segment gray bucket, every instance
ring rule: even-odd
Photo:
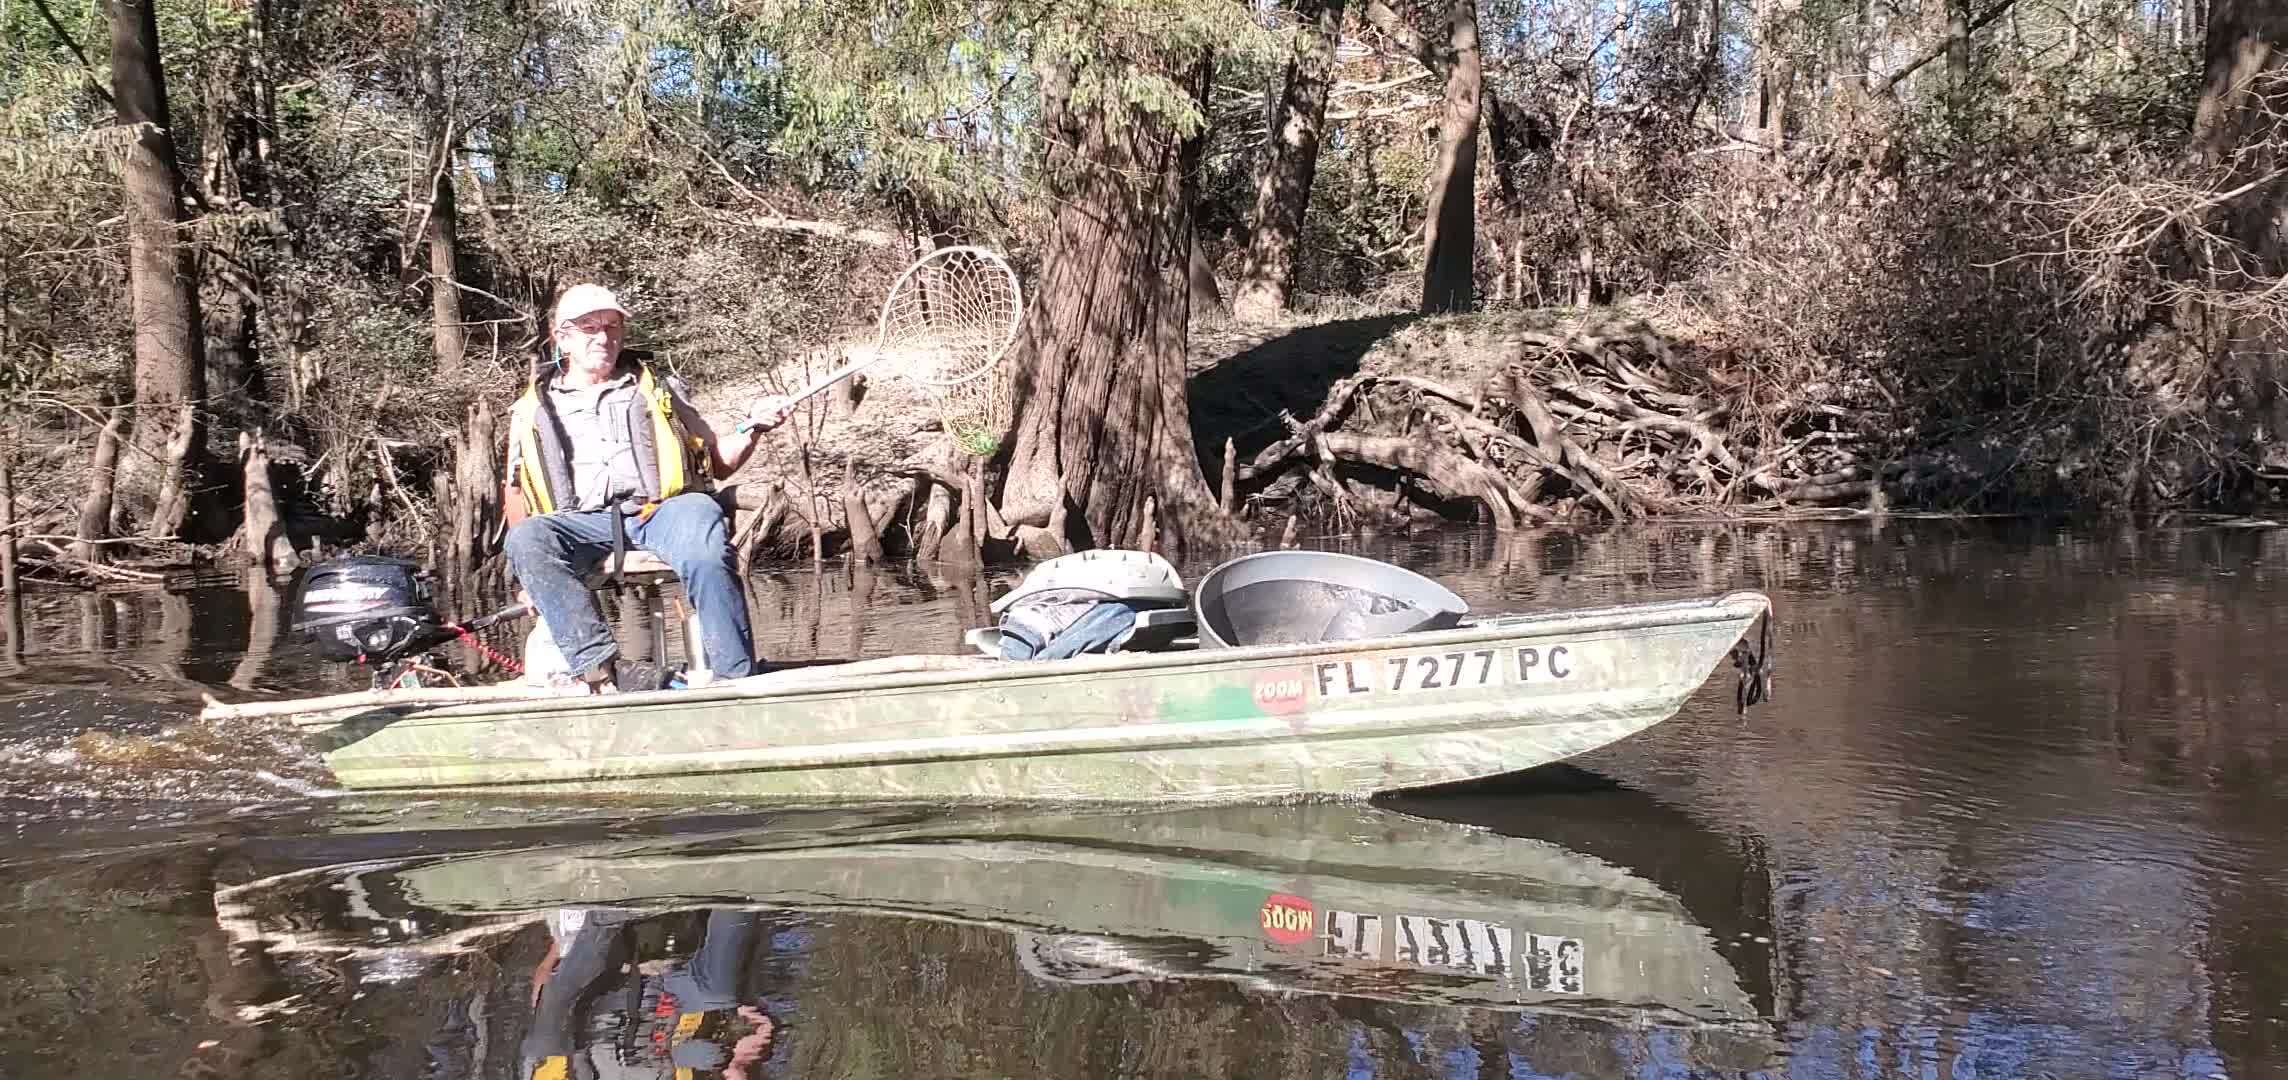
[[[1468,603],[1437,582],[1408,570],[1363,557],[1322,551],[1284,550],[1252,554],[1220,564],[1199,580],[1193,599],[1200,647],[1306,644],[1363,639],[1454,627],[1468,611]]]

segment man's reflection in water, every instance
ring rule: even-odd
[[[680,1080],[750,1080],[770,1046],[775,1025],[742,985],[760,926],[757,912],[726,909],[707,910],[699,946],[687,959],[666,955],[667,949],[647,945],[643,927],[658,923],[641,912],[588,907],[554,909],[546,919],[552,943],[532,974],[534,1019],[520,1050],[527,1080],[611,1080],[664,1077]]]

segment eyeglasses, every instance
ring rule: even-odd
[[[585,317],[581,319],[562,322],[558,324],[559,331],[576,332],[592,336],[598,336],[617,331],[624,330],[624,321],[618,318],[600,317]]]

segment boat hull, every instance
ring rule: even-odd
[[[512,789],[539,794],[621,794],[855,801],[1255,801],[1307,797],[1351,797],[1512,772],[1576,755],[1637,733],[1672,716],[1770,605],[1763,595],[1744,591],[1719,598],[1486,620],[1460,629],[1323,645],[1221,649],[1017,663],[981,660],[960,670],[801,678],[767,675],[696,690],[604,697],[495,702],[355,717],[330,734],[325,760],[349,789],[418,791]]]

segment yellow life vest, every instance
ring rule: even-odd
[[[686,491],[711,491],[713,478],[704,441],[689,433],[676,415],[670,390],[648,365],[632,358],[641,412],[630,410],[630,439],[641,480],[640,497],[646,509]],[[511,410],[508,436],[519,460],[515,478],[529,514],[541,514],[578,507],[571,467],[570,442],[542,384],[554,375],[536,373]]]

